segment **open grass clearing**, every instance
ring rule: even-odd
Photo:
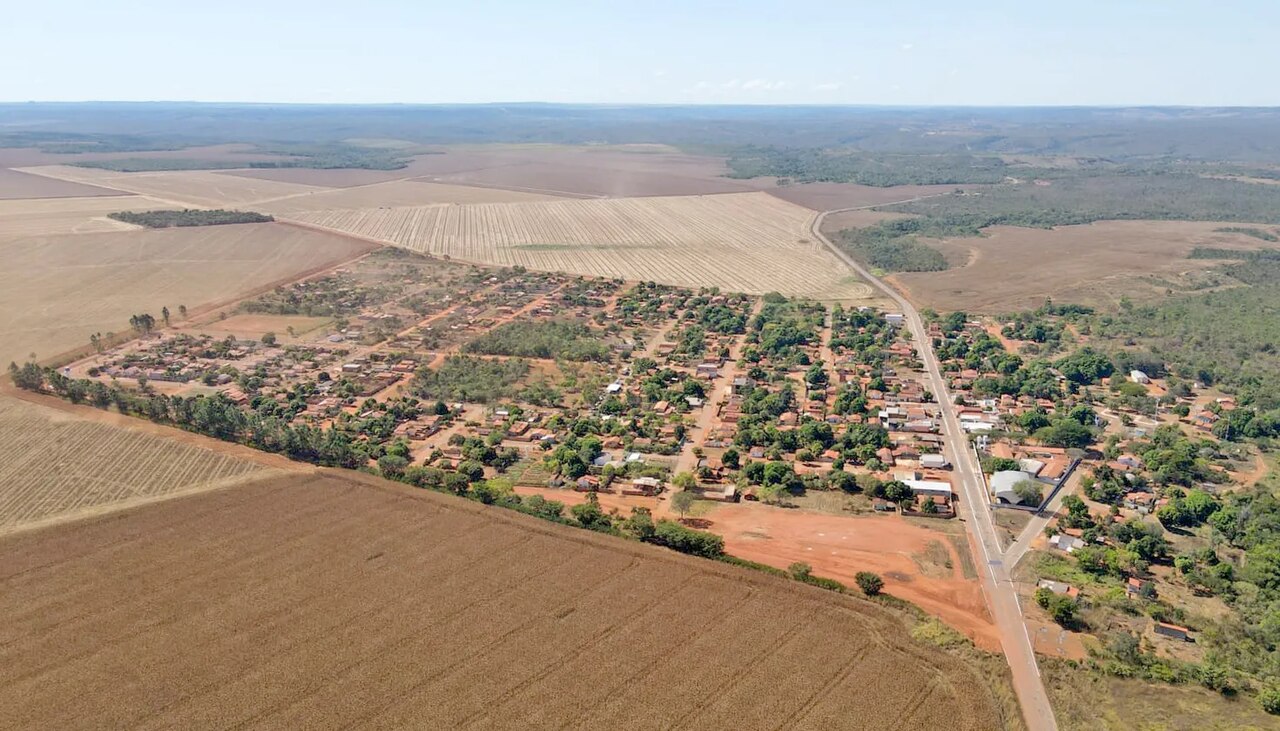
[[[917,306],[944,311],[960,310],[989,313],[1001,313],[1037,307],[1049,296],[1056,301],[1108,307],[1117,306],[1122,296],[1134,301],[1151,300],[1203,281],[1198,275],[1222,262],[1185,258],[1197,246],[1249,249],[1258,248],[1265,243],[1243,234],[1215,231],[1230,224],[1207,222],[1158,221],[1103,221],[1092,224],[1045,229],[999,226],[986,229],[984,237],[926,241],[959,265],[943,271],[893,274],[891,280],[905,290]]]

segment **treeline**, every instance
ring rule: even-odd
[[[947,269],[949,265],[944,255],[934,248],[915,239],[917,235],[930,236],[932,227],[927,219],[903,219],[895,221],[886,221],[875,226],[839,231],[835,237],[835,243],[869,266],[888,272],[906,272],[939,271]]]
[[[120,413],[174,426],[221,440],[244,444],[263,451],[282,454],[292,459],[324,466],[358,468],[379,455],[366,444],[358,442],[344,432],[331,428],[322,429],[306,425],[292,425],[277,417],[244,411],[224,395],[185,397],[135,391],[93,380],[67,378],[56,370],[29,363],[21,367],[10,363],[10,375],[15,385],[26,390],[39,391],[45,388],[73,403],[86,403],[102,409],[114,406]]]
[[[1225,260],[1232,260],[1253,262],[1264,261],[1280,261],[1280,249],[1241,250],[1199,246],[1194,248],[1187,256],[1192,259]],[[1272,241],[1278,240],[1272,237]]]
[[[903,185],[999,183],[1008,175],[1006,163],[1000,157],[957,154],[907,154],[875,153],[852,149],[818,148],[747,147],[736,151],[728,160],[732,178],[777,177],[801,183],[819,182],[852,183],[880,187]]]
[[[610,356],[610,349],[590,327],[577,322],[538,322],[520,320],[499,325],[466,344],[463,349],[467,353],[576,361],[607,361]]]
[[[253,223],[267,223],[275,220],[272,216],[254,212],[234,211],[219,209],[209,210],[183,209],[181,210],[157,210],[142,212],[115,212],[108,214],[109,218],[126,223],[152,228],[187,227]]]
[[[257,151],[264,155],[289,156],[293,159],[261,159],[245,161],[192,158],[126,158],[92,161],[75,161],[69,164],[79,167],[102,169],[120,172],[154,172],[196,170],[253,169],[349,169],[394,170],[406,168],[408,162],[407,158],[379,149],[343,146],[287,146],[276,148],[263,148]]]

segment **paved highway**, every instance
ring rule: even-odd
[[[825,212],[817,216],[811,226],[812,234],[838,258],[897,304],[901,309],[914,339],[928,378],[930,389],[940,406],[943,431],[960,496],[959,510],[970,534],[971,544],[977,546],[977,559],[981,566],[979,572],[987,602],[1001,639],[1002,648],[1012,671],[1013,685],[1030,731],[1056,731],[1057,724],[1042,681],[1015,587],[1003,562],[1000,542],[994,526],[985,487],[978,462],[959,423],[951,396],[942,375],[923,321],[918,311],[905,297],[876,277],[828,239],[820,230],[827,214],[879,206],[865,206]]]

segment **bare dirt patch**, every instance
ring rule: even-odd
[[[897,516],[844,517],[823,515],[750,504],[728,504],[714,511],[712,531],[724,536],[728,553],[784,569],[796,561],[810,564],[815,575],[836,579],[852,586],[858,571],[870,570],[885,576],[886,592],[912,602],[951,625],[985,649],[998,649],[998,640],[977,581],[965,579],[953,547],[940,542],[936,532],[915,526]],[[931,549],[936,557],[941,551],[951,555],[950,577],[926,575],[914,557],[928,556]]]
[[[0,199],[31,199],[112,196],[126,196],[125,192],[102,187],[54,179],[22,172],[6,168],[0,168]]]
[[[267,481],[165,502],[99,519],[0,540],[0,630],[6,661],[0,668],[0,704],[20,727],[311,727],[526,728],[547,726],[764,729],[778,727],[876,729],[892,718],[895,729],[994,729],[1003,726],[992,693],[977,666],[910,640],[899,618],[866,601],[438,495],[350,476],[325,474]]]
[[[1062,227],[1051,230],[999,226],[987,229],[985,237],[929,241],[952,261],[968,261],[966,265],[938,272],[898,273],[889,278],[905,290],[917,305],[944,311],[958,310],[998,313],[1036,307],[1048,296],[1057,301],[1114,307],[1123,295],[1134,301],[1157,298],[1186,284],[1187,278],[1221,263],[1213,260],[1191,260],[1184,258],[1196,246],[1254,249],[1263,243],[1244,235],[1214,231],[1228,224],[1203,222],[1149,221],[1106,221],[1087,225]]]
[[[50,198],[26,200],[0,200],[0,241],[25,236],[136,230],[140,227],[113,220],[107,217],[110,212],[154,210],[167,207],[166,202],[137,195],[120,195],[71,198]]]
[[[159,320],[161,308],[167,306],[176,318],[179,304],[193,311],[202,305],[230,300],[259,288],[344,261],[368,250],[367,246],[343,237],[276,224],[247,224],[206,227],[19,238],[0,242],[0,258],[6,265],[0,271],[0,362],[23,361],[34,351],[41,360],[87,344],[90,333],[126,332],[130,315],[147,311]]]
[[[63,180],[103,186],[148,196],[181,205],[201,207],[234,207],[301,194],[319,192],[327,189],[310,186],[249,178],[212,171],[187,171],[144,173],[122,173],[114,171],[60,165],[23,168],[25,172]]]
[[[777,187],[767,190],[770,194],[816,211],[823,211],[862,206],[885,205],[913,200],[924,196],[950,194],[957,186],[937,185],[924,185],[877,187],[848,183],[804,183]]]

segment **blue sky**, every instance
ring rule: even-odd
[[[968,0],[716,2],[654,0],[624,3],[569,0],[414,2],[410,0],[157,2],[82,0],[12,2],[3,13],[6,29],[0,51],[0,101],[155,100],[278,102],[456,102],[535,101],[606,103],[747,103],[1049,105],[1104,104],[1279,105],[1280,0]]]

